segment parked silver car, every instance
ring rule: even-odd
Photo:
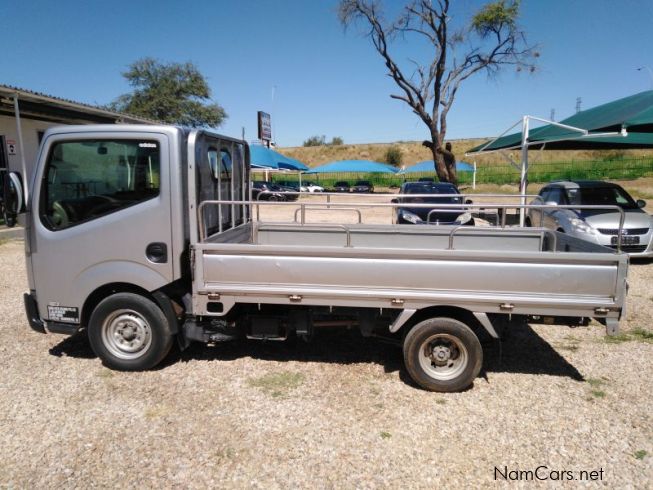
[[[603,181],[559,181],[547,185],[539,192],[540,200],[536,199],[532,204],[563,205],[593,205],[620,206],[625,212],[625,220],[622,235],[622,250],[635,257],[653,257],[652,232],[653,226],[652,217],[642,209],[647,203],[642,200],[635,201],[623,188],[616,184]],[[542,226],[560,231],[588,241],[612,248],[617,248],[618,233],[620,214],[615,211],[560,209],[547,209],[543,211],[531,208],[526,219],[526,226]]]

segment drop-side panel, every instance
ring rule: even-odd
[[[282,247],[266,250],[258,246],[215,246],[202,251],[198,269],[199,291],[219,293],[227,303],[234,302],[288,303],[290,296],[301,296],[301,304],[394,307],[423,307],[433,304],[465,304],[471,308],[486,305],[483,311],[501,311],[499,307],[502,302],[516,303],[513,313],[576,315],[591,315],[596,307],[615,307],[615,313],[622,306],[624,281],[619,266],[622,261],[619,257],[606,254],[577,255],[572,261],[568,254],[516,254],[486,253],[454,252],[406,251],[402,254],[376,249],[352,249],[345,253],[341,247],[330,256],[324,247],[313,255],[310,248],[292,253]]]

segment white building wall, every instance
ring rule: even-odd
[[[39,146],[38,135],[38,131],[44,131],[50,127],[60,125],[60,123],[53,123],[29,119],[21,118],[21,125],[25,156],[25,161],[30,179],[32,175],[32,170],[35,166]],[[0,135],[4,136],[6,140],[15,141],[16,154],[10,156],[7,148],[4,150],[8,160],[8,168],[12,171],[20,171],[22,174],[22,167],[19,142],[16,123],[16,118],[9,116],[0,116]]]

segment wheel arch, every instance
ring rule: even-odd
[[[81,316],[81,326],[87,326],[92,313],[100,302],[110,296],[120,293],[132,293],[146,298],[152,301],[160,307],[168,322],[171,335],[178,333],[179,327],[172,303],[168,295],[161,291],[150,292],[135,284],[117,282],[104,285],[97,288],[88,296],[83,305]]]
[[[472,311],[461,307],[448,305],[435,305],[416,311],[412,316],[397,332],[400,336],[404,337],[412,327],[424,320],[436,317],[445,317],[457,320],[469,326],[479,338],[483,335],[491,334],[481,323],[477,318]]]

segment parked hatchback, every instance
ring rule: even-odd
[[[391,200],[395,203],[404,205],[395,209],[395,224],[439,224],[468,225],[472,226],[476,223],[470,212],[464,208],[437,207],[441,204],[447,205],[458,204],[463,204],[463,199],[456,186],[450,183],[408,182],[401,185],[398,198]],[[434,204],[430,207],[415,207],[410,204]],[[473,204],[468,199],[465,204]]]
[[[622,233],[621,249],[633,256],[647,257],[653,255],[651,243],[653,237],[651,216],[642,209],[647,203],[641,199],[636,201],[619,185],[603,181],[562,181],[549,184],[539,192],[540,199],[532,202],[532,204],[618,206],[626,213]],[[611,248],[617,248],[620,213],[615,210],[552,209],[540,210],[530,209],[526,221],[527,226],[542,226]]]

